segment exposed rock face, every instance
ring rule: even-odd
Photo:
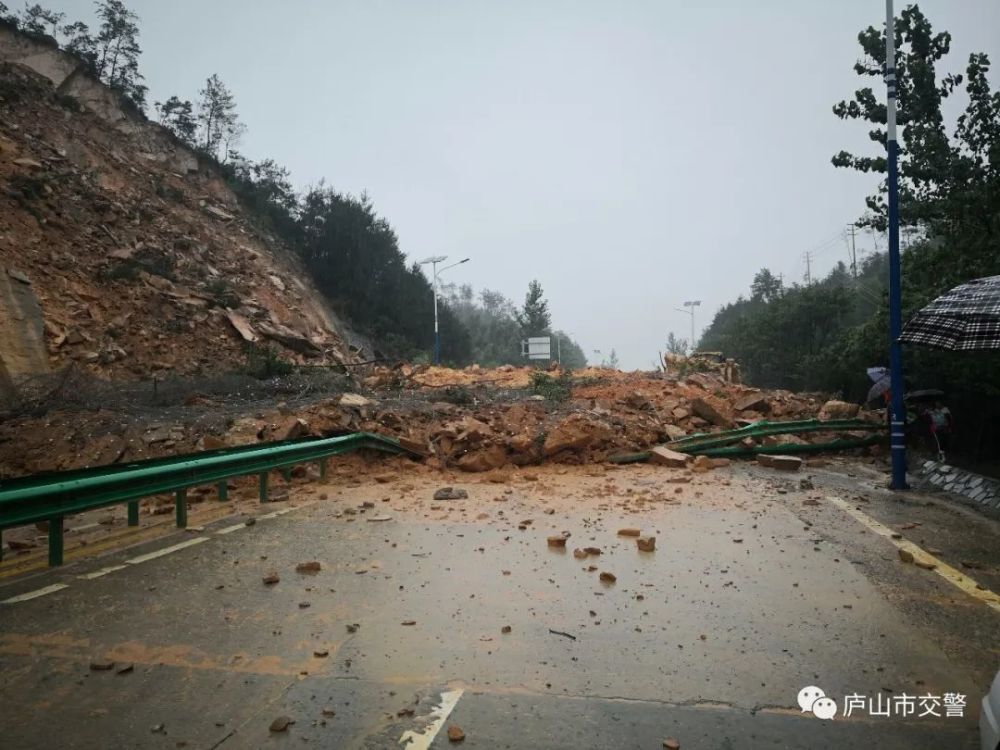
[[[344,341],[344,331],[294,255],[255,224],[213,166],[180,143],[168,131],[120,103],[116,95],[80,68],[78,61],[50,45],[0,26],[0,83],[6,93],[0,103],[0,239],[0,314],[18,307],[23,313],[24,286],[38,299],[43,346],[26,358],[26,345],[36,336],[38,315],[33,312],[0,341],[0,359],[15,373],[35,374],[74,363],[91,373],[114,379],[233,371],[246,362],[246,345],[271,346],[283,359],[303,363],[340,363],[360,359]],[[28,285],[7,274],[11,269],[31,280]]]
[[[0,265],[0,400],[12,392],[13,382],[21,377],[48,372],[49,366],[45,342],[45,327],[41,309],[32,287],[31,279],[16,269],[5,269]]]

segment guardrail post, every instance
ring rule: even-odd
[[[127,526],[139,526],[139,503],[138,499],[133,501],[129,501],[127,505]]]
[[[228,480],[223,480],[217,484],[218,500],[221,502],[226,502],[228,499]]]
[[[327,476],[327,471],[328,463],[327,459],[322,459],[318,462],[319,464],[319,475],[321,480],[326,480]]]
[[[64,519],[61,515],[48,519],[48,563],[50,567],[61,566],[63,563],[63,524]]]
[[[187,524],[187,510],[186,489],[178,489],[175,495],[175,504],[176,526],[179,528],[186,528]]]
[[[268,503],[268,472],[263,472],[259,474],[259,498],[261,503]]]

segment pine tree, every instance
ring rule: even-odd
[[[91,71],[97,74],[98,54],[97,42],[91,34],[88,25],[79,21],[67,25],[61,30],[66,39],[64,49],[81,60],[89,67]]]
[[[518,316],[518,321],[521,327],[523,337],[536,337],[548,335],[550,330],[551,318],[548,308],[548,303],[544,298],[544,293],[540,283],[536,280],[532,280],[529,286],[524,305]]]
[[[155,102],[154,106],[159,118],[159,122],[170,130],[180,139],[189,145],[194,145],[197,125],[193,110],[193,104],[188,100],[182,100],[176,96],[172,96],[165,102]]]
[[[236,103],[233,95],[217,75],[213,74],[206,81],[205,88],[198,92],[201,97],[198,110],[197,119],[200,124],[199,146],[207,153],[218,159],[221,146],[225,145],[227,152],[242,132],[243,126],[236,113]]]
[[[58,32],[59,25],[65,17],[64,13],[56,12],[46,9],[37,3],[30,6],[26,5],[20,19],[20,27],[23,31],[34,34],[49,35],[55,37]],[[6,11],[5,6],[0,12]]]
[[[141,84],[143,77],[138,70],[138,61],[141,51],[138,42],[138,15],[126,8],[121,0],[103,0],[98,3],[97,15],[102,21],[96,41],[96,68],[99,77],[112,88],[120,92],[140,108],[144,108],[147,87]]]

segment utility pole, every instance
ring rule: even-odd
[[[437,264],[447,259],[447,256],[433,256],[419,262],[419,265],[432,264],[432,279],[434,314],[434,345],[433,360],[435,365],[440,365],[440,341],[438,308],[438,280],[439,274],[448,269],[461,264],[468,262],[470,258],[467,258],[438,270]]]
[[[805,281],[807,286],[811,285],[811,251],[806,251],[803,255],[806,265]]]
[[[906,456],[904,394],[901,345],[899,339],[901,332],[901,292],[899,238],[898,177],[897,107],[895,36],[893,0],[886,0],[886,26],[885,30],[886,48],[887,118],[888,196],[889,276],[889,352],[890,374],[890,446],[892,469],[890,488],[896,490],[906,489]]]
[[[855,239],[855,226],[853,223],[848,225],[850,232],[850,240],[851,266],[854,279],[856,282],[858,277],[857,270],[857,263]]]

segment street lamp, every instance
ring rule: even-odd
[[[446,260],[448,256],[433,256],[418,262],[419,265],[432,264],[432,282],[434,306],[434,365],[440,364],[440,341],[438,311],[438,280],[439,274],[448,269],[467,262],[471,259],[467,258],[442,268],[438,271],[437,264]]]
[[[694,308],[701,305],[701,300],[691,300],[683,302],[683,307],[688,309],[683,310],[675,308],[676,311],[690,315],[691,321],[691,337],[690,344],[691,352],[694,353],[695,338]]]

